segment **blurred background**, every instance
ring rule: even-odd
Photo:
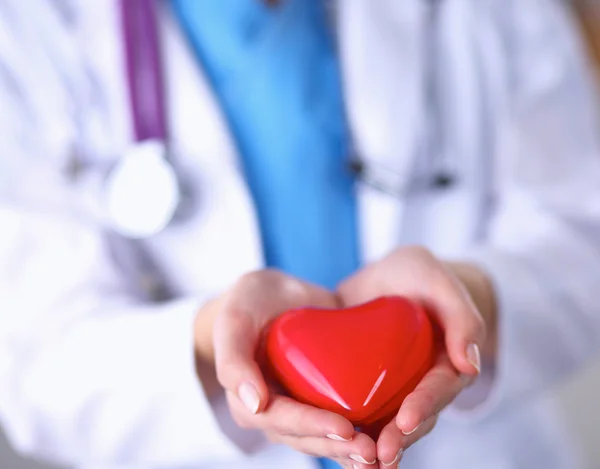
[[[598,390],[600,386],[600,359],[597,364],[591,367],[579,375],[573,380],[562,387],[558,392],[572,432],[580,443],[588,463],[587,467],[591,469],[600,469],[600,394]],[[0,469],[55,469],[55,467],[21,458],[11,450],[4,437],[0,434]]]
[[[572,432],[581,446],[588,461],[590,468],[600,469],[600,392],[600,360],[595,364],[590,366],[556,391],[561,401]],[[591,65],[595,67],[600,78],[600,0],[571,0],[573,4],[573,10],[581,26],[582,35],[588,44]],[[0,428],[0,469],[51,469],[50,465],[27,459],[16,454],[10,447]]]

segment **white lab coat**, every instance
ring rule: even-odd
[[[221,400],[208,401],[196,380],[192,354],[192,320],[205,299],[225,290],[239,275],[262,266],[258,227],[234,146],[213,95],[168,10],[162,13],[170,117],[175,147],[198,191],[195,217],[146,241],[133,243],[107,234],[98,208],[102,170],[117,160],[132,138],[116,12],[112,1],[2,0],[0,10],[0,420],[15,447],[23,452],[85,468],[314,468],[315,460],[264,442],[259,434],[235,429]],[[363,186],[359,190],[363,260],[369,261],[404,243],[425,244],[444,258],[468,259],[487,268],[496,286],[500,312],[500,351],[496,368],[485,366],[482,379],[443,415],[434,433],[405,454],[405,468],[511,469],[516,468],[574,469],[581,466],[548,390],[590,358],[600,335],[600,158],[594,100],[581,47],[563,4],[552,0],[445,0],[438,30],[442,50],[447,159],[458,169],[459,183],[448,190],[414,192],[397,199]],[[338,9],[340,43],[350,119],[357,147],[368,162],[381,164],[403,177],[422,170],[417,149],[424,136],[423,74],[425,37],[432,32],[425,2],[416,0],[344,0]],[[163,303],[150,302],[158,278],[175,298]],[[86,166],[75,179],[65,176],[76,154]]]

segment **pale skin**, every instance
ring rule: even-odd
[[[345,468],[394,468],[400,463],[403,452],[433,429],[439,414],[463,389],[471,384],[480,372],[480,352],[489,361],[496,355],[496,304],[492,285],[486,273],[474,265],[457,262],[443,262],[421,247],[399,248],[381,260],[365,267],[341,283],[334,293],[273,270],[258,271],[242,277],[232,289],[204,306],[197,316],[195,338],[199,376],[207,393],[220,392],[221,387],[225,389],[232,415],[241,427],[262,430],[271,441],[288,445],[309,455],[334,459]],[[442,333],[444,346],[434,366],[403,403],[396,416],[382,431],[376,441],[364,434],[356,432],[351,423],[339,415],[302,404],[275,392],[265,380],[255,359],[255,353],[264,325],[287,309],[309,305],[328,308],[350,306],[390,294],[408,296],[424,303]]]
[[[443,262],[423,248],[400,248],[385,258],[364,268],[342,283],[334,293],[271,270],[259,271],[245,276],[228,292],[206,305],[198,315],[196,327],[196,345],[200,378],[207,392],[217,392],[219,384],[225,389],[232,414],[240,426],[263,430],[271,441],[288,445],[299,451],[315,456],[332,458],[345,468],[387,468],[399,465],[403,452],[433,429],[439,414],[463,389],[471,384],[480,372],[480,352],[490,361],[496,356],[496,305],[492,285],[486,273],[474,265],[458,262]],[[376,441],[364,434],[355,432],[351,423],[338,415],[301,404],[271,391],[255,361],[255,352],[264,325],[285,310],[300,306],[337,307],[351,306],[388,294],[405,295],[419,300],[428,306],[443,334],[444,347],[434,366],[417,387],[405,400],[396,417],[382,431]],[[262,0],[267,6],[277,6],[281,0]]]

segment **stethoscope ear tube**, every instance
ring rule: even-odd
[[[367,164],[364,159],[357,157],[353,157],[348,160],[347,166],[348,170],[359,183],[367,186],[374,190],[398,199],[403,199],[421,190],[429,191],[434,190],[444,190],[454,186],[456,182],[456,178],[452,173],[440,171],[425,178],[403,177],[398,173],[388,168],[372,164]]]
[[[388,168],[370,162],[354,151],[347,162],[348,169],[358,182],[378,191],[400,199],[421,191],[442,190],[450,188],[456,184],[458,177],[452,169],[448,157],[445,139],[445,128],[442,121],[441,108],[441,95],[438,83],[440,78],[439,61],[440,42],[438,38],[439,32],[439,20],[440,10],[443,5],[441,0],[426,0],[426,4],[428,17],[425,46],[423,52],[425,59],[425,71],[424,101],[427,113],[425,121],[427,128],[423,135],[422,142],[417,148],[416,159],[423,159],[428,162],[429,171],[425,175],[417,176],[411,174],[401,175]]]
[[[186,199],[185,180],[176,170],[171,159],[167,125],[165,93],[161,60],[156,0],[120,0],[121,21],[128,90],[135,142],[125,153],[107,177],[105,188],[106,219],[110,228],[122,235],[132,238],[145,238],[159,233],[172,221],[183,217],[183,212],[189,212],[189,204],[181,204],[182,199]],[[432,161],[432,172],[425,178],[404,177],[385,168],[378,167],[352,155],[348,161],[348,168],[357,180],[394,197],[403,198],[415,190],[445,189],[455,183],[455,176],[449,172],[444,164],[437,165]],[[437,159],[444,158],[442,144],[438,139],[442,138],[437,99],[432,89],[432,82],[435,78],[437,57],[435,33],[437,26],[435,19],[439,8],[439,0],[430,0],[431,28],[427,53],[429,59],[428,80],[428,103],[429,115],[427,120],[432,127],[428,140],[436,140],[425,145],[419,152],[432,155]]]

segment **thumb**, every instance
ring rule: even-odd
[[[214,334],[215,364],[218,381],[224,388],[239,398],[240,400],[251,413],[255,414],[264,409],[268,400],[268,390],[265,380],[256,360],[256,351],[261,331],[247,315],[238,314],[230,309],[216,319]]]
[[[460,372],[467,375],[475,375],[480,373],[481,365],[480,349],[485,339],[485,325],[481,316],[471,300],[465,292],[457,291],[455,295],[448,295],[438,311],[438,318],[444,331],[446,348],[450,359],[455,368]]]
[[[469,264],[447,263],[446,265],[454,275],[463,288],[459,288],[455,297],[458,301],[454,301],[453,314],[448,315],[445,319],[446,333],[446,342],[448,353],[453,364],[460,372],[470,375],[481,372],[481,362],[480,349],[485,343],[487,332],[487,325],[482,311],[487,299],[493,303],[492,287],[488,283],[487,277],[477,269]]]
[[[481,367],[480,347],[484,340],[485,334],[481,319],[476,314],[466,314],[462,317],[458,317],[446,324],[445,339],[447,351],[451,361],[456,369],[467,375],[479,374]]]

